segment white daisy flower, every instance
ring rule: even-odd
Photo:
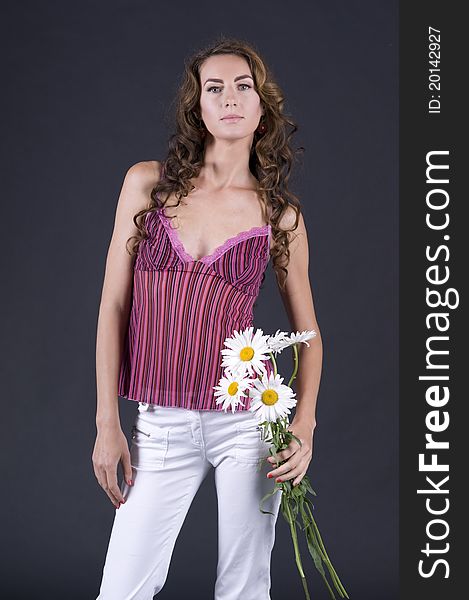
[[[284,349],[293,345],[293,344],[303,342],[309,347],[309,344],[305,341],[317,335],[315,330],[310,330],[312,331],[307,331],[292,333],[288,336],[286,333],[277,331],[278,332],[267,341],[270,350],[276,354],[280,353]]]
[[[235,331],[233,336],[226,338],[224,344],[228,348],[220,350],[224,357],[221,366],[228,369],[239,377],[243,377],[247,373],[252,376],[254,373],[262,375],[267,371],[262,361],[269,360],[268,347],[266,341],[269,336],[263,334],[262,329],[257,329],[253,336],[253,327],[249,327],[241,332]]]
[[[264,374],[261,379],[257,379],[252,382],[252,387],[250,391],[251,404],[249,410],[255,413],[260,423],[264,421],[274,422],[279,418],[283,418],[291,412],[290,409],[296,405],[295,393],[291,387],[283,384],[283,378],[278,374],[269,373],[270,375]]]
[[[239,377],[232,374],[228,369],[225,369],[225,375],[219,381],[218,385],[214,386],[215,392],[215,397],[219,396],[216,401],[217,405],[223,402],[223,410],[227,411],[230,407],[234,413],[238,405],[245,406],[241,400],[241,398],[247,398],[248,396],[242,393],[251,387],[250,386],[252,379]]]
[[[306,344],[309,348],[309,345],[306,340],[316,337],[317,334],[315,330],[310,330],[312,331],[304,331],[300,333],[299,332],[293,333],[291,333],[290,338],[292,344],[294,343],[298,343],[302,342]]]
[[[270,352],[274,353],[276,355],[282,351],[285,347],[289,345],[289,339],[287,333],[279,330],[273,335],[268,338],[267,343]],[[285,345],[285,340],[287,342]]]

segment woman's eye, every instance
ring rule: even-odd
[[[221,89],[220,86],[212,86],[207,89],[208,93],[209,92],[214,89]],[[240,84],[240,86],[243,86],[249,89],[252,87],[247,84]]]

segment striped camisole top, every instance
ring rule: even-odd
[[[169,407],[180,407],[199,410],[222,410],[221,404],[217,405],[213,388],[224,374],[221,365],[224,340],[238,331],[253,325],[253,308],[270,259],[270,224],[252,228],[228,239],[211,254],[195,261],[186,251],[162,207],[146,214],[145,224],[149,236],[140,242],[134,265],[132,303],[120,367],[118,386],[118,395],[129,400]],[[249,397],[242,400],[245,406],[238,405],[237,410],[246,410],[251,406]],[[268,374],[273,371],[270,360],[263,362]]]

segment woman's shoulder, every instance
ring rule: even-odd
[[[128,169],[126,176],[127,179],[132,181],[133,185],[138,188],[151,191],[159,180],[161,173],[161,162],[157,160],[151,160],[147,161],[141,161],[134,164]]]
[[[290,203],[285,210],[283,214],[278,223],[281,229],[286,230],[293,229],[296,221],[297,212],[299,212],[299,222],[301,222],[302,218],[301,208],[295,208]]]

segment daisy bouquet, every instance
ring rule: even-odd
[[[264,335],[260,328],[253,335],[253,327],[249,327],[242,332],[235,331],[233,336],[226,338],[224,344],[226,348],[222,349],[224,374],[215,388],[216,403],[221,404],[224,411],[231,409],[233,413],[239,405],[245,407],[242,398],[251,398],[250,410],[256,415],[263,440],[271,444],[269,450],[272,457],[289,446],[293,438],[302,447],[302,441],[288,429],[290,409],[296,405],[295,392],[290,388],[298,369],[298,347],[301,342],[309,346],[307,340],[316,336],[315,330],[287,334],[278,330],[274,336]],[[333,589],[326,576],[326,568],[331,579],[332,584],[341,597],[349,597],[336,572],[328,555],[312,512],[314,506],[307,494],[317,495],[313,489],[306,474],[296,486],[289,480],[274,484],[274,489],[263,497],[260,502],[260,511],[265,514],[274,514],[262,509],[263,501],[277,492],[281,492],[281,511],[290,528],[294,549],[296,563],[301,579],[306,598],[310,599],[308,588],[299,550],[297,526],[301,527],[304,532],[309,553],[327,588],[331,598],[336,599]],[[287,385],[283,384],[284,379],[278,374],[275,357],[287,347],[291,347],[293,351],[294,365],[293,373]],[[268,374],[264,364],[267,359],[271,361],[273,372]],[[302,525],[296,519],[301,515]],[[277,467],[285,461],[276,463]]]

